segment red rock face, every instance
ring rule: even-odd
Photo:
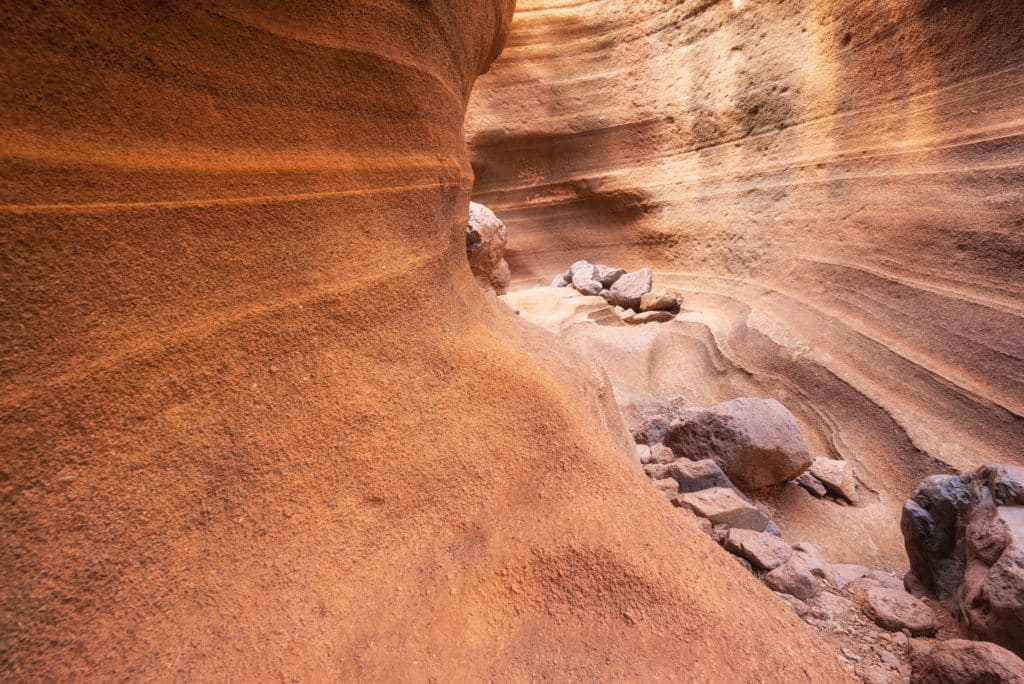
[[[515,278],[545,283],[578,258],[625,266],[655,265],[657,284],[679,287],[689,314],[690,342],[664,343],[651,365],[674,356],[676,377],[651,380],[667,391],[690,391],[706,404],[748,394],[778,397],[798,415],[815,452],[845,457],[879,496],[886,512],[876,518],[854,510],[834,527],[782,510],[791,534],[813,539],[829,553],[839,539],[878,538],[871,561],[899,570],[904,561],[897,527],[899,505],[923,476],[949,468],[970,469],[983,462],[1021,463],[1024,412],[1024,11],[1016,0],[887,2],[856,0],[804,2],[618,0],[576,3],[520,1],[506,52],[474,91],[466,124],[476,178],[475,199],[490,206],[509,226],[508,258]]]
[[[0,82],[0,245],[3,265],[0,442],[0,679],[343,680],[583,678],[638,679],[841,681],[833,655],[753,579],[663,502],[628,463],[624,432],[603,382],[552,342],[483,295],[465,263],[465,224],[471,181],[461,126],[471,86],[504,41],[510,2],[195,2],[191,3],[12,2],[3,10]]]

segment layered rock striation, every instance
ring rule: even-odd
[[[583,258],[630,267],[653,264],[658,282],[678,290],[688,309],[651,349],[643,380],[667,393],[689,391],[704,406],[739,396],[776,396],[797,413],[815,455],[841,457],[854,464],[883,516],[852,512],[855,528],[838,528],[783,511],[795,534],[828,547],[833,539],[873,539],[861,550],[896,571],[904,562],[897,522],[902,501],[925,475],[973,468],[983,461],[1020,463],[1024,433],[1024,13],[1016,0],[965,2],[801,1],[521,0],[505,52],[475,90],[466,122],[478,197],[500,214],[517,240],[507,259],[522,284],[547,281],[567,263]]]
[[[0,92],[0,249],[3,271],[0,401],[0,678],[19,680],[110,679],[227,680],[241,677],[307,680],[505,679],[547,678],[838,681],[844,678],[828,648],[731,559],[663,502],[628,463],[629,442],[603,377],[479,289],[467,263],[465,234],[471,178],[461,125],[474,78],[488,67],[505,41],[511,2],[257,2],[211,0],[193,3],[10,3],[4,11]]]

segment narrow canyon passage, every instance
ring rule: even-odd
[[[797,538],[812,539],[837,560],[867,562],[900,572],[907,568],[899,526],[899,507],[923,476],[994,462],[1024,464],[1024,115],[1024,15],[1017,2],[754,2],[743,0],[713,2],[519,1],[507,48],[489,73],[477,82],[466,120],[475,178],[474,199],[491,207],[507,223],[514,290],[546,283],[578,258],[628,267],[654,266],[656,283],[683,292],[684,313],[632,351],[644,360],[625,363],[608,330],[592,334],[587,350],[604,361],[612,380],[651,394],[680,393],[702,406],[744,395],[778,397],[797,415],[815,451],[853,462],[869,496],[862,506],[835,515],[813,501],[777,500],[780,524]]]
[[[1024,14],[1015,0],[956,1],[550,0],[172,0],[0,2],[0,681],[554,681],[841,682],[853,678],[836,641],[810,625],[781,597],[663,499],[638,467],[615,392],[680,393],[696,406],[741,395],[776,396],[794,411],[816,454],[846,457],[860,470],[867,501],[833,519],[799,501],[772,502],[789,537],[815,540],[836,561],[859,539],[861,558],[898,572],[897,505],[921,475],[993,460],[1021,464],[1024,291]],[[655,268],[658,283],[683,293],[683,313],[629,341],[569,331],[593,353],[577,355],[478,286],[466,258],[467,207],[474,196],[507,220],[514,289],[547,282],[577,258]],[[909,636],[886,636],[906,664]]]

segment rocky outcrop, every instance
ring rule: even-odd
[[[905,503],[901,524],[913,575],[907,585],[919,584],[946,602],[970,631],[979,638],[994,642],[1024,655],[1024,532],[1024,468],[986,465],[972,472],[953,476],[933,476],[922,482],[912,498]]]
[[[511,278],[509,267],[504,257],[504,252],[507,241],[507,232],[505,224],[487,207],[471,201],[466,232],[466,250],[471,270],[478,281],[485,289],[499,295],[503,294],[507,291]]]
[[[797,421],[778,401],[771,399],[739,398],[715,406],[703,411],[693,411],[673,422],[666,432],[665,443],[679,457],[693,459],[713,458],[732,481],[744,490],[756,490],[785,482],[799,475],[812,464]]]

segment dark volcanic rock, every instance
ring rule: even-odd
[[[935,476],[925,479],[904,506],[901,525],[913,576],[908,579],[907,585],[919,584],[943,600],[974,636],[1000,644],[1019,654],[1024,654],[1024,467],[985,465],[972,472],[953,476]]]

